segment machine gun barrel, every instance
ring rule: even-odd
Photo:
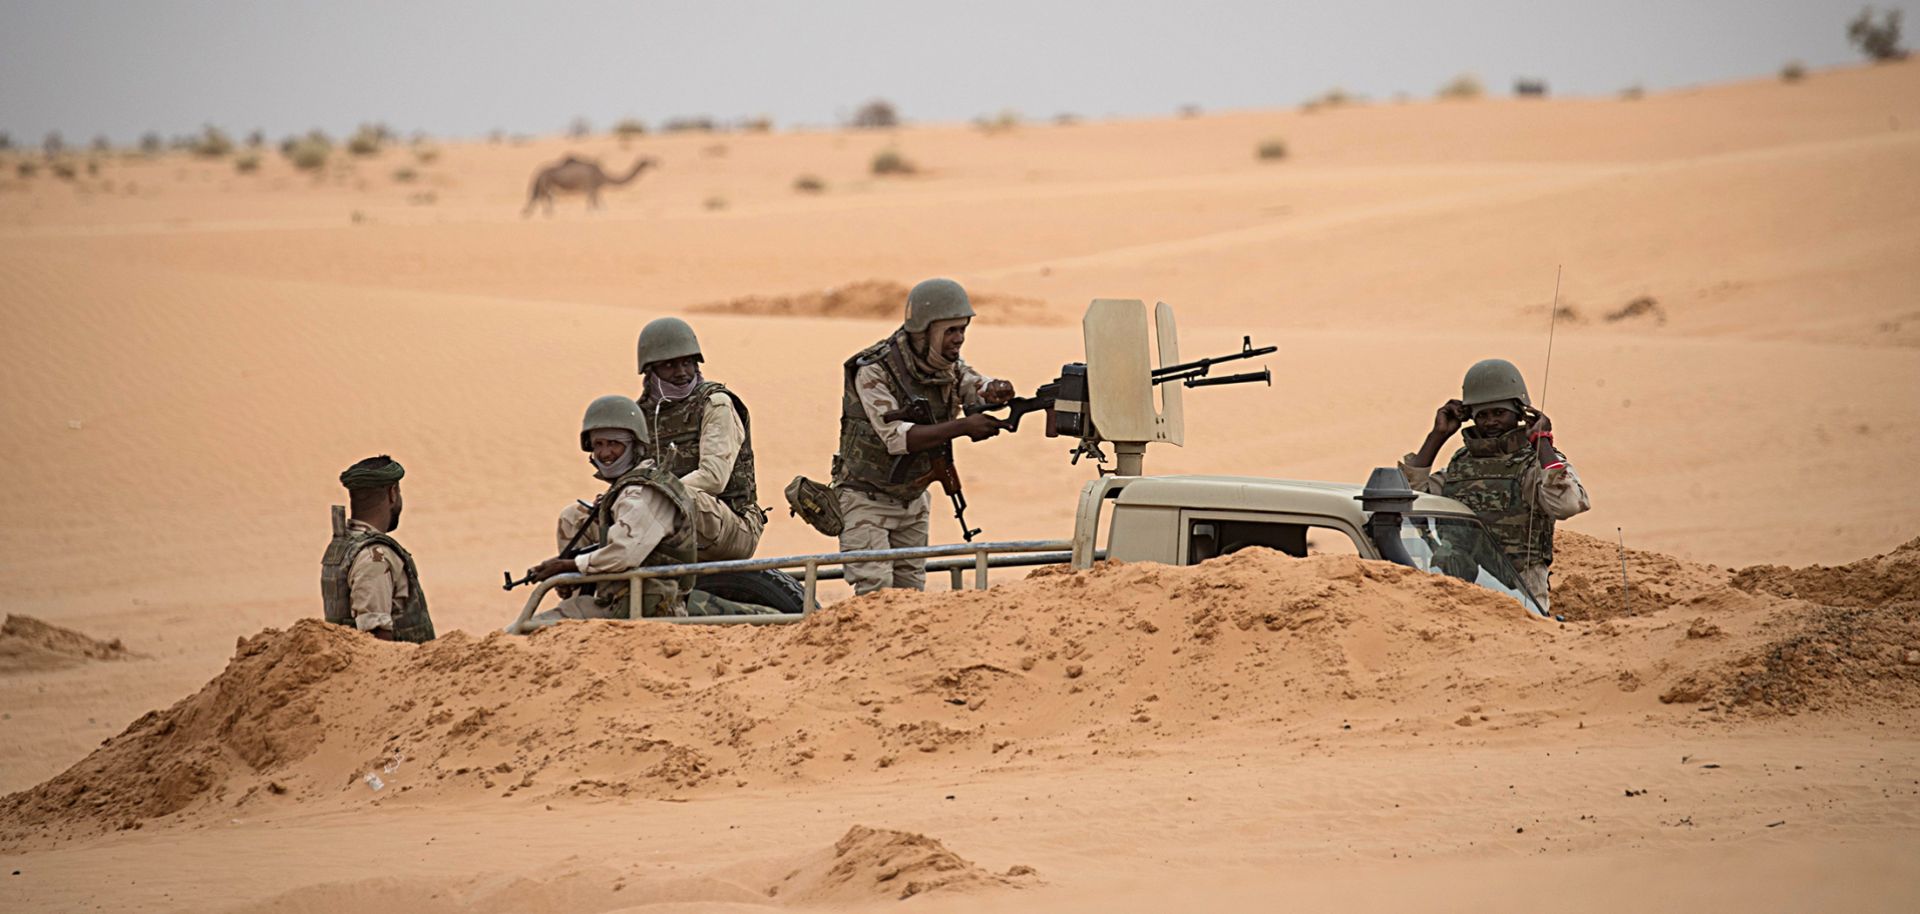
[[[1216,377],[1200,377],[1184,379],[1183,385],[1190,388],[1197,387],[1259,382],[1271,385],[1271,374],[1270,369],[1263,369],[1256,372],[1248,372],[1226,376]]]
[[[1194,379],[1208,377],[1211,366],[1224,362],[1255,358],[1276,352],[1278,346],[1252,347],[1250,336],[1244,336],[1242,351],[1228,355],[1203,358],[1152,370],[1152,383],[1157,384],[1173,381],[1185,381],[1187,386],[1205,386],[1193,383]],[[1244,381],[1225,383],[1240,383]]]

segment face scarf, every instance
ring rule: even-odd
[[[597,456],[590,455],[590,461],[596,468],[595,476],[605,481],[611,482],[631,471],[638,461],[638,441],[630,432],[624,432],[619,436],[626,442],[626,449],[621,457],[610,463],[602,463]]]
[[[656,398],[663,400],[680,400],[689,397],[697,386],[703,381],[703,376],[697,368],[695,373],[689,381],[683,385],[671,385],[657,374],[648,374],[648,383],[652,385]]]

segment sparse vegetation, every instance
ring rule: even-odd
[[[1194,118],[1199,116],[1202,112],[1201,106],[1195,104],[1189,103],[1178,106],[1177,114],[1180,118]]]
[[[1078,115],[1068,112],[1062,112],[1054,116],[1053,123],[1057,126],[1072,126],[1078,124],[1081,120]]]
[[[8,132],[0,131],[0,151],[10,151],[13,147],[12,137]]]
[[[1644,97],[1645,93],[1644,87],[1638,83],[1627,87],[1621,91],[1620,96],[1623,100],[1638,100]]]
[[[914,174],[917,170],[916,166],[896,149],[888,148],[877,152],[871,162],[871,172],[878,176]]]
[[[1455,100],[1464,100],[1477,99],[1484,95],[1484,87],[1478,77],[1470,73],[1464,73],[1457,76],[1441,87],[1437,94],[1440,99]]]
[[[1337,108],[1356,103],[1361,100],[1341,87],[1334,87],[1315,97],[1308,100],[1302,104],[1302,112],[1311,113],[1322,108]]]
[[[567,133],[570,138],[577,139],[584,139],[592,135],[592,123],[585,117],[576,117],[570,122]]]
[[[191,150],[194,155],[204,158],[222,158],[234,151],[234,143],[221,129],[208,124],[193,142]]]
[[[896,127],[899,123],[898,113],[891,103],[881,99],[873,99],[856,110],[851,121],[851,127],[863,129],[878,129]]]
[[[724,143],[714,143],[703,147],[701,153],[707,157],[720,158],[726,157],[729,151],[729,147]]]
[[[58,159],[50,162],[50,170],[55,177],[70,181],[76,178],[78,169],[70,159]]]
[[[367,157],[377,155],[392,138],[392,132],[382,124],[370,124],[361,126],[348,140],[346,146],[348,152],[354,156]]]
[[[439,148],[431,146],[418,145],[413,148],[414,159],[421,165],[430,165],[437,161],[441,154]]]
[[[1283,140],[1276,138],[1270,138],[1259,143],[1256,149],[1256,155],[1259,160],[1266,161],[1277,161],[1286,158],[1288,151],[1287,147]]]
[[[39,166],[35,161],[28,159],[22,159],[16,163],[15,167],[16,173],[20,178],[26,179],[30,179],[36,176]]]
[[[410,183],[416,181],[419,177],[419,172],[415,169],[409,166],[404,166],[395,170],[392,174],[393,180],[400,183]]]
[[[266,143],[266,136],[264,131],[256,128],[248,134],[245,143],[248,149],[259,149],[264,147]]]
[[[1780,79],[1786,83],[1797,83],[1802,81],[1807,74],[1804,65],[1796,60],[1784,64],[1779,73]]]
[[[717,124],[711,116],[701,116],[686,116],[670,118],[662,124],[662,130],[667,133],[686,132],[714,132]]]
[[[99,159],[90,157],[86,163],[86,171],[89,177],[98,177],[101,171],[101,163]]]
[[[1003,109],[995,115],[983,115],[974,119],[973,125],[989,135],[1012,131],[1020,126],[1022,119],[1020,113],[1012,109]]]
[[[260,168],[261,158],[257,152],[250,151],[235,157],[234,166],[237,173],[244,174],[250,174],[255,172]]]
[[[796,178],[792,188],[797,192],[815,194],[824,192],[826,188],[825,182],[817,176],[812,174],[803,174]]]
[[[111,139],[104,135],[97,135],[92,141],[90,145],[91,150],[96,153],[106,153],[111,152],[112,147]]]
[[[625,118],[616,123],[612,130],[613,134],[623,141],[644,135],[648,132],[645,125],[641,120],[634,118]]]
[[[150,158],[159,156],[165,149],[165,140],[159,133],[150,131],[141,136],[138,147],[141,154]]]
[[[726,198],[718,195],[706,197],[703,203],[704,208],[709,211],[717,211],[725,209],[728,205]]]
[[[770,117],[763,115],[757,117],[743,118],[738,125],[738,129],[744,132],[755,133],[767,133],[772,131],[773,122]]]
[[[63,153],[65,149],[65,143],[60,131],[51,131],[43,138],[42,147],[43,153],[51,159]]]
[[[1548,93],[1547,82],[1543,79],[1521,77],[1514,82],[1514,93],[1516,97],[1546,97]]]
[[[315,130],[303,137],[290,138],[282,144],[282,151],[296,169],[307,171],[318,171],[326,166],[332,150],[332,143],[322,131]]]
[[[1888,10],[1876,21],[1874,7],[1866,7],[1847,25],[1848,40],[1863,52],[1869,59],[1877,63],[1906,59],[1907,50],[1900,46],[1902,11],[1898,9]]]

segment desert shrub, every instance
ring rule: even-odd
[[[715,195],[707,197],[703,202],[703,205],[706,210],[713,211],[723,210],[729,205],[726,197]]]
[[[223,131],[209,124],[196,139],[191,149],[194,155],[206,158],[219,158],[230,154],[235,147],[232,141]]]
[[[77,175],[77,166],[69,159],[58,159],[51,162],[49,167],[53,175],[64,180],[74,180]]]
[[[64,152],[66,145],[60,131],[51,131],[43,138],[42,149],[45,155],[49,157],[57,156]]]
[[[1900,46],[1902,11],[1897,9],[1888,10],[1876,21],[1874,8],[1866,7],[1847,25],[1848,40],[1874,62],[1884,62],[1904,59],[1908,52]]]
[[[347,140],[346,148],[351,155],[364,157],[377,155],[392,136],[384,127],[377,125],[363,125]]]
[[[397,169],[392,173],[392,177],[396,182],[405,183],[410,183],[418,179],[419,173],[413,167],[406,166]]]
[[[411,205],[416,205],[429,206],[437,203],[437,194],[432,191],[422,191],[408,195],[407,202]]]
[[[1357,103],[1360,99],[1341,87],[1334,87],[1315,97],[1303,103],[1302,108],[1303,112],[1311,113],[1322,108],[1335,108]]]
[[[1620,97],[1625,100],[1638,100],[1644,97],[1645,93],[1644,87],[1638,84],[1634,84],[1620,91]]]
[[[4,131],[0,131],[0,151],[6,151],[13,149],[13,142],[10,133]]]
[[[706,146],[702,147],[701,152],[704,156],[715,158],[725,158],[730,151],[728,146],[724,143],[714,143]]]
[[[825,191],[826,185],[822,179],[812,174],[803,174],[796,178],[793,185],[794,191],[802,193],[820,193]]]
[[[977,128],[990,135],[1011,131],[1017,128],[1022,122],[1020,113],[1012,109],[1003,109],[994,115],[983,115],[974,119],[973,125]]]
[[[737,126],[740,131],[752,133],[768,133],[772,131],[773,121],[769,116],[760,116],[741,119]]]
[[[266,136],[264,131],[257,128],[249,133],[245,141],[246,147],[252,149],[259,149],[264,147],[266,143]]]
[[[1464,73],[1457,76],[1441,87],[1437,94],[1440,99],[1475,99],[1481,97],[1484,93],[1484,88],[1478,77],[1470,73]]]
[[[1779,73],[1779,78],[1785,83],[1797,83],[1805,79],[1806,73],[1804,65],[1796,60],[1784,64]]]
[[[507,135],[505,131],[497,128],[490,131],[487,136],[487,141],[491,144],[498,145],[506,141]]]
[[[1256,155],[1259,160],[1266,161],[1275,161],[1283,159],[1287,156],[1288,150],[1283,140],[1276,138],[1270,138],[1259,143],[1256,148]]]
[[[1523,78],[1516,79],[1514,86],[1514,94],[1518,97],[1544,97],[1548,95],[1547,83],[1543,79]]]
[[[249,151],[236,157],[233,164],[237,173],[248,174],[256,172],[259,168],[261,163],[261,156],[256,152]]]
[[[106,153],[111,152],[112,147],[111,139],[104,135],[98,135],[91,141],[90,148],[94,153]]]
[[[1068,112],[1062,112],[1054,116],[1053,123],[1057,126],[1072,126],[1080,123],[1081,119],[1078,115]]]
[[[140,153],[149,157],[156,157],[164,151],[165,142],[162,136],[156,132],[149,131],[141,136],[138,146]]]
[[[292,140],[284,149],[286,156],[297,169],[305,171],[317,171],[325,167],[331,154],[331,143],[326,141],[323,135],[316,135],[318,131],[308,136]]]
[[[430,146],[414,146],[413,155],[416,161],[422,165],[430,165],[437,161],[442,152],[436,147]]]
[[[97,177],[101,171],[101,163],[99,159],[90,157],[85,164],[86,171],[89,177]]]
[[[873,99],[857,108],[850,122],[852,127],[864,129],[890,128],[899,125],[899,118],[896,110],[892,104],[882,99]]]
[[[871,173],[881,176],[914,174],[917,168],[896,149],[888,148],[877,152],[871,162]]]
[[[33,178],[38,172],[38,163],[31,160],[24,159],[17,162],[15,167],[16,173],[20,178]]]
[[[716,123],[711,116],[685,116],[670,118],[662,124],[662,130],[667,133],[686,132],[712,132],[716,130]]]
[[[624,140],[647,134],[647,129],[641,120],[634,118],[625,118],[615,124],[612,130],[614,135]]]
[[[1198,117],[1202,112],[1201,106],[1195,104],[1190,103],[1179,106],[1176,113],[1180,118],[1187,119]]]
[[[589,137],[592,133],[592,125],[589,119],[583,116],[574,118],[570,123],[567,130],[567,135],[574,139],[583,139]]]

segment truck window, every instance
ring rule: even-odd
[[[1187,556],[1190,565],[1252,546],[1267,547],[1295,557],[1305,557],[1310,554],[1359,554],[1347,534],[1335,529],[1296,523],[1216,519],[1195,519],[1189,523]]]

